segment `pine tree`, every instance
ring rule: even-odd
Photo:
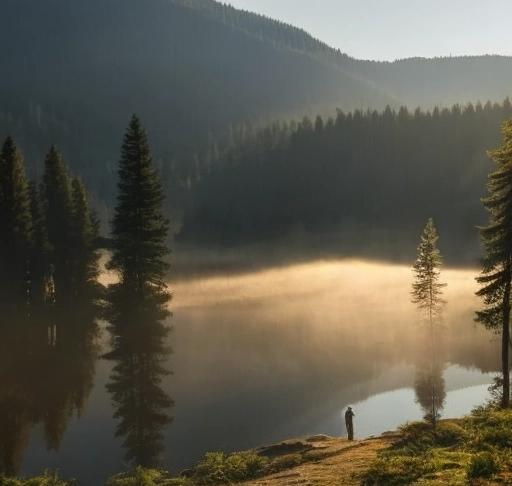
[[[412,302],[417,305],[419,309],[426,312],[431,329],[439,317],[445,302],[442,297],[442,290],[447,284],[439,282],[440,270],[442,259],[439,249],[437,247],[438,235],[432,218],[429,218],[421,236],[421,242],[417,249],[418,255],[413,267],[415,278],[412,287]]]
[[[53,280],[50,264],[50,248],[47,231],[43,197],[43,187],[33,180],[29,180],[30,211],[33,224],[33,244],[31,249],[30,264],[30,274],[29,297],[31,313],[38,313],[42,308],[46,301],[50,299],[49,292],[48,283]]]
[[[481,238],[485,249],[485,253],[482,263],[482,273],[476,280],[482,286],[476,294],[483,298],[484,308],[476,313],[476,321],[481,323],[487,328],[501,333],[502,337],[502,354],[501,352],[503,381],[502,388],[502,407],[507,409],[510,405],[510,382],[509,359],[510,322],[512,270],[512,118],[502,124],[503,144],[498,148],[489,152],[490,156],[499,167],[488,176],[488,187],[489,195],[481,201],[490,214],[490,220],[487,226],[479,227]]]
[[[112,226],[112,256],[107,267],[118,272],[120,279],[118,287],[131,296],[140,298],[155,297],[163,303],[170,299],[164,279],[170,265],[164,260],[169,251],[165,241],[168,233],[169,223],[162,213],[164,198],[163,187],[151,163],[147,134],[141,126],[138,118],[134,114],[125,133],[118,173],[119,179],[117,204]]]
[[[73,216],[72,223],[71,248],[73,253],[71,262],[72,266],[73,284],[73,299],[82,301],[88,298],[94,297],[95,292],[98,288],[97,279],[99,275],[99,254],[96,248],[97,239],[99,234],[99,222],[91,210],[88,199],[85,187],[81,180],[76,178],[72,180],[72,212]]]
[[[15,307],[18,311],[27,306],[28,291],[30,246],[32,242],[32,222],[30,210],[30,200],[23,156],[10,135],[5,141],[0,152],[0,289],[0,299],[4,306]]]
[[[412,302],[417,305],[418,309],[425,313],[429,326],[430,348],[430,356],[428,368],[431,375],[439,366],[437,362],[438,357],[436,333],[442,310],[446,302],[442,297],[442,290],[447,284],[439,282],[442,259],[440,252],[437,247],[438,235],[432,218],[429,218],[422,233],[420,244],[417,249],[418,255],[413,267],[415,275],[412,287]],[[432,380],[430,394],[431,400],[430,407],[431,411],[428,415],[435,432],[439,413],[439,404],[435,398],[439,396],[440,391],[436,389],[436,381]]]
[[[51,256],[50,261],[53,267],[53,277],[55,289],[55,299],[60,304],[69,304],[72,291],[72,250],[71,241],[73,214],[72,203],[71,181],[68,168],[56,146],[52,145],[45,159],[45,170],[43,175],[44,193],[44,200],[46,216],[46,225],[49,243],[51,247]]]

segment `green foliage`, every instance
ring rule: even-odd
[[[473,448],[477,450],[497,448],[502,449],[508,449],[512,447],[512,410],[503,410],[497,411],[481,410],[471,419],[468,425],[473,437],[472,442]]]
[[[435,435],[435,444],[442,446],[453,446],[463,444],[465,440],[467,440],[469,436],[468,432],[462,427],[460,425],[450,422],[445,421],[437,424]]]
[[[472,457],[468,466],[467,471],[467,475],[468,479],[479,478],[488,478],[500,471],[499,465],[499,461],[495,454],[488,452],[482,452],[472,456]]]
[[[134,296],[153,295],[170,299],[164,278],[170,265],[163,259],[169,252],[166,240],[170,222],[162,215],[162,204],[165,198],[162,185],[151,163],[147,134],[141,126],[138,118],[134,115],[125,133],[118,172],[119,178],[117,204],[112,225],[112,256],[106,267],[117,271],[120,277],[120,284],[124,290]]]
[[[484,308],[476,313],[476,321],[482,324],[487,328],[500,332],[502,336],[502,366],[503,384],[502,407],[507,408],[510,403],[510,386],[509,353],[512,275],[512,118],[502,123],[503,144],[498,148],[488,153],[499,167],[488,176],[488,186],[489,195],[482,201],[490,216],[489,225],[479,228],[485,251],[481,274],[476,280],[482,286],[477,293],[483,300]]]
[[[440,252],[437,246],[438,235],[432,218],[429,218],[421,236],[421,242],[417,250],[418,253],[417,258],[413,266],[415,277],[412,287],[412,302],[416,304],[418,308],[426,312],[431,324],[434,318],[438,317],[445,302],[442,298],[442,290],[447,284],[439,282],[440,270],[442,259]]]
[[[194,469],[194,479],[200,484],[221,484],[236,481],[241,481],[258,477],[262,475],[268,468],[268,459],[260,456],[252,452],[239,452],[227,455],[221,452],[210,452],[205,454],[204,458]]]
[[[362,484],[365,486],[390,486],[410,484],[417,479],[435,470],[434,464],[432,460],[424,456],[411,456],[383,455],[373,462],[363,478]]]
[[[60,478],[57,471],[46,470],[43,474],[29,478],[19,478],[7,477],[0,475],[0,486],[76,486],[76,479],[65,480]]]
[[[435,430],[429,422],[413,422],[405,424],[398,429],[401,437],[396,443],[394,448],[398,453],[408,455],[420,455],[429,449],[436,447],[444,447],[453,446],[464,443],[469,437],[468,432],[461,426],[451,422],[442,421],[437,424]]]
[[[187,486],[190,482],[185,479],[172,479],[166,471],[158,469],[146,468],[137,465],[133,470],[123,473],[118,474],[108,479],[107,486]]]

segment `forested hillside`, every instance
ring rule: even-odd
[[[349,183],[359,157],[383,168],[378,180],[388,187],[393,184],[394,162],[407,156],[395,153],[395,147],[368,145],[366,136],[385,140],[391,127],[386,121],[369,127],[369,120],[387,119],[366,110],[395,110],[393,126],[419,126],[420,121],[449,139],[440,127],[448,115],[410,114],[417,106],[428,109],[488,100],[501,102],[511,91],[508,80],[512,79],[512,58],[490,56],[425,60],[413,59],[384,63],[357,60],[318,41],[301,29],[210,0],[4,0],[0,1],[0,42],[6,47],[1,63],[7,75],[0,77],[0,136],[12,135],[25,154],[28,175],[36,178],[42,175],[44,156],[53,142],[59,146],[74,175],[80,175],[90,189],[92,201],[104,222],[108,222],[116,186],[115,171],[119,150],[118,141],[126,120],[136,112],[148,129],[154,159],[168,193],[175,231],[179,228],[183,206],[188,205],[188,234],[197,237],[199,216],[195,212],[203,203],[194,188],[202,178],[201,189],[208,195],[213,186],[227,188],[228,180],[214,184],[212,178],[228,175],[221,159],[234,147],[240,147],[261,127],[280,119],[272,124],[302,160],[309,153],[317,165],[303,164],[290,181],[281,162],[275,166],[284,173],[273,181],[274,191],[289,195],[287,217],[275,215],[275,222],[259,214],[268,226],[242,230],[241,239],[258,235],[265,238],[272,224],[288,228],[292,219],[296,228],[310,228],[313,216],[317,227],[340,220],[337,208],[343,203],[325,194],[323,206],[298,207],[294,201],[307,185],[318,189],[323,176],[319,166],[336,173],[330,184],[343,179],[349,186],[343,193],[347,199],[357,183],[374,184],[372,171]],[[462,168],[464,150],[482,157],[489,144],[483,133],[499,133],[497,116],[491,127],[478,127],[478,148],[458,150],[457,162]],[[290,120],[334,116],[338,108],[344,113],[320,131],[303,122],[296,131]],[[418,173],[424,170],[421,162],[444,157],[422,149],[432,141],[417,139],[414,158]],[[219,209],[219,241],[232,241],[224,211]],[[345,125],[352,135],[341,134],[336,142],[328,141],[331,128]],[[390,133],[399,139],[401,152],[413,151],[408,135]],[[341,157],[338,167],[328,158],[338,150],[361,154]],[[310,147],[307,133],[325,132],[326,145],[314,138]],[[238,201],[238,185],[222,196]],[[489,111],[475,105],[475,123],[483,123],[478,113]],[[444,171],[456,171],[452,158],[445,162]],[[261,156],[267,166],[276,154],[272,152]],[[344,221],[358,220],[360,212],[340,218]],[[232,168],[229,177],[235,179],[240,168]],[[368,194],[362,206],[375,204]],[[254,211],[254,203],[236,211]],[[378,209],[364,209],[365,221],[370,221],[369,211]],[[436,140],[428,151],[443,147]],[[241,159],[240,167],[250,166],[250,161]],[[430,176],[434,185],[441,173]],[[300,184],[293,191],[288,184]],[[408,106],[407,116],[400,106]]]
[[[213,2],[204,3],[217,9],[192,8],[188,2],[165,0],[5,0],[0,3],[0,43],[9,46],[2,61],[10,74],[0,79],[0,132],[11,131],[22,146],[29,161],[39,156],[56,137],[71,165],[87,168],[90,178],[104,173],[108,162],[115,160],[118,150],[116,141],[126,119],[135,111],[145,121],[151,134],[155,154],[165,162],[197,149],[208,136],[224,137],[230,124],[235,125],[243,121],[259,122],[281,116],[299,115],[306,111],[316,112],[335,105],[350,109],[371,105],[383,107],[393,100],[376,88],[329,64],[294,47],[294,37],[312,40],[304,32],[249,14],[240,14],[242,23],[237,21],[235,10]],[[258,36],[249,24],[252,19],[263,27],[272,26],[276,32],[260,31]]]
[[[29,172],[41,171],[42,160],[50,144],[58,143],[73,170],[81,172],[90,186],[105,200],[114,189],[112,170],[118,151],[117,141],[127,118],[136,111],[147,125],[158,166],[167,166],[173,178],[188,179],[195,152],[200,155],[215,141],[227,140],[231,127],[244,123],[267,123],[273,119],[332,114],[339,108],[346,112],[356,109],[382,109],[387,105],[397,108],[403,104],[432,106],[436,103],[501,100],[509,94],[506,80],[512,78],[512,60],[508,58],[469,58],[465,60],[449,59],[438,61],[413,60],[396,63],[369,63],[356,60],[316,40],[301,29],[209,0],[3,0],[0,4],[0,42],[6,47],[2,62],[7,75],[0,78],[0,135],[10,133],[18,142],[26,155]]]
[[[479,199],[486,194],[486,177],[492,166],[485,151],[500,145],[500,123],[512,115],[512,107],[508,98],[501,104],[478,104],[426,111],[392,110],[343,113],[326,121],[319,117],[314,121],[307,118],[297,125],[276,124],[246,137],[223,155],[192,192],[181,238],[196,243],[234,245],[279,238],[290,242],[305,241],[313,235],[334,253],[383,256],[410,257],[414,251],[416,238],[423,222],[432,217],[439,229],[443,253],[454,262],[474,262],[479,252],[476,225],[486,223],[487,217]]]

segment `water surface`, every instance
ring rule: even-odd
[[[355,409],[355,438],[379,434],[409,420],[421,419],[423,412],[413,389],[418,368],[427,352],[425,324],[409,300],[413,273],[409,267],[357,261],[321,261],[237,275],[219,276],[171,282],[174,295],[171,305],[174,315],[167,322],[174,328],[165,339],[173,349],[164,366],[174,374],[163,377],[159,385],[175,404],[169,411],[173,422],[165,428],[163,465],[175,473],[194,464],[206,451],[217,450],[231,451],[245,449],[288,438],[320,433],[338,436],[345,433],[340,416],[349,404]],[[48,451],[45,433],[41,425],[32,426],[24,448],[20,474],[35,474],[47,467],[59,468],[64,476],[75,476],[84,484],[97,484],[107,477],[128,467],[122,437],[114,437],[120,419],[113,418],[120,407],[106,387],[112,380],[113,361],[100,358],[96,363],[94,383],[83,409],[67,418],[58,450]],[[442,415],[446,417],[464,414],[486,399],[488,386],[499,367],[499,343],[495,336],[473,324],[473,314],[479,303],[475,296],[475,271],[443,270],[442,279],[447,283],[442,350],[443,373],[446,398]],[[103,354],[109,348],[106,330],[100,339]]]

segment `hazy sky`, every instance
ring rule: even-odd
[[[512,0],[223,0],[235,7],[265,15],[302,28],[317,38],[355,58],[364,59],[392,60],[416,56],[425,57],[488,54],[512,55]]]

